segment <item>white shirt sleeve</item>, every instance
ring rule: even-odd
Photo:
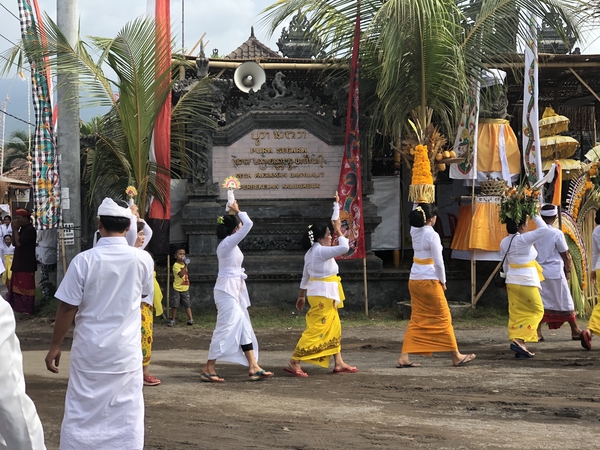
[[[240,211],[238,215],[242,223],[242,227],[238,231],[231,235],[225,238],[221,244],[225,250],[230,250],[234,248],[244,239],[251,229],[253,225],[253,223],[250,219],[247,213]]]
[[[592,270],[596,270],[597,265],[598,257],[600,253],[600,232],[599,234],[600,229],[597,225],[592,234],[592,264],[591,268]]]
[[[429,233],[429,243],[430,249],[434,263],[434,268],[439,281],[445,284],[446,282],[445,266],[443,260],[443,247],[441,243],[441,239],[437,233]]]
[[[140,250],[141,253],[140,258],[144,265],[144,269],[142,283],[142,296],[148,296],[153,293],[154,281],[154,262],[150,254],[142,250]]]
[[[521,235],[524,243],[527,245],[532,245],[536,242],[541,239],[548,234],[548,228],[546,224],[540,216],[534,216],[533,219],[537,227],[537,229],[533,231],[527,232]]]
[[[308,260],[311,256],[308,254],[312,252],[312,248],[307,251],[307,252],[304,259],[304,263],[303,274],[302,279],[300,285],[300,289],[307,289],[310,279],[310,275],[308,271]]]
[[[137,239],[137,217],[133,216],[131,217],[129,229],[126,234],[126,239],[129,246],[134,247]]]
[[[15,322],[13,312],[7,302],[1,301],[0,306],[0,379],[3,385],[0,389],[0,448],[11,449],[45,450],[44,438],[42,425],[33,402],[26,394],[21,350],[18,339],[15,333]]]
[[[323,260],[334,258],[343,255],[348,252],[349,248],[349,240],[343,236],[338,237],[338,246],[331,246],[327,247],[323,246],[319,246],[319,255]]]
[[[79,306],[83,299],[85,279],[85,260],[83,254],[80,254],[75,256],[68,268],[66,273],[62,281],[55,294],[55,297],[61,301],[74,306]]]

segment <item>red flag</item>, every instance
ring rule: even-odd
[[[162,254],[168,254],[170,210],[170,177],[168,173],[170,169],[171,114],[171,94],[169,93],[155,123],[152,148],[150,150],[150,160],[156,161],[157,165],[167,173],[156,173],[157,184],[164,195],[164,206],[155,197],[152,201],[148,215],[148,222],[154,233],[150,243],[151,251]],[[158,45],[165,46],[161,51],[162,59],[157,63],[157,77],[170,70],[171,63],[170,20],[170,0],[148,0],[149,14],[154,15],[157,27]],[[164,83],[169,83],[171,79],[165,79]]]
[[[362,204],[362,189],[360,155],[359,112],[358,59],[359,54],[360,32],[360,14],[357,14],[354,36],[350,74],[348,105],[346,123],[346,132],[345,145],[338,187],[338,193],[340,201],[340,217],[342,221],[342,229],[349,240],[350,250],[340,259],[365,258],[364,230]]]

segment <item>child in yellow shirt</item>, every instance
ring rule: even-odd
[[[174,254],[176,261],[173,266],[173,274],[174,278],[173,285],[173,294],[171,302],[171,319],[167,325],[171,327],[175,325],[176,314],[180,304],[184,307],[189,320],[187,322],[188,325],[193,325],[194,321],[192,315],[189,288],[188,266],[189,260],[186,259],[186,252],[184,248],[178,248]]]

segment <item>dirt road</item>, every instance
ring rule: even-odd
[[[179,327],[172,330],[157,324],[151,371],[164,382],[161,386],[144,388],[146,407],[146,449],[174,450],[207,449],[465,449],[600,449],[600,338],[597,343],[599,350],[586,353],[577,342],[571,341],[568,328],[545,332],[546,342],[530,345],[537,354],[533,360],[517,360],[509,350],[505,328],[456,329],[461,351],[477,353],[477,360],[465,367],[453,368],[448,354],[439,354],[431,358],[416,356],[412,359],[423,364],[422,368],[396,369],[395,364],[404,329],[372,327],[344,329],[344,359],[360,368],[358,374],[335,374],[315,366],[304,365],[311,377],[302,379],[285,376],[282,368],[287,363],[301,330],[257,331],[262,366],[277,373],[274,379],[249,383],[245,367],[218,364],[219,375],[228,380],[223,384],[200,383],[200,364],[206,357],[211,330]],[[63,353],[60,375],[47,373],[43,362],[52,329],[50,324],[31,321],[19,324],[19,334],[23,348],[28,391],[36,404],[45,429],[48,449],[57,449],[68,373],[68,353]]]

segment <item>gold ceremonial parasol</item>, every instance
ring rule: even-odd
[[[581,161],[570,159],[560,159],[559,163],[561,167],[563,178],[563,180],[570,180],[577,177],[583,172],[584,166]],[[555,161],[553,160],[544,160],[543,163],[543,170],[545,171],[549,170],[552,165]]]
[[[558,115],[548,117],[544,118],[539,121],[539,134],[540,138],[550,136],[557,135],[568,130],[570,120],[566,116]]]
[[[543,159],[557,158],[562,159],[568,158],[574,154],[579,144],[577,140],[569,136],[548,136],[540,139],[540,143],[542,156]]]

